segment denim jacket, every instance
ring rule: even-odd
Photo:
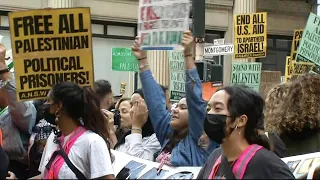
[[[188,108],[189,133],[185,138],[178,143],[171,153],[171,159],[170,161],[173,166],[203,166],[213,150],[220,146],[212,140],[207,148],[199,147],[198,142],[203,133],[203,126],[206,115],[206,104],[202,98],[202,83],[200,79],[196,67],[186,71],[186,97]],[[157,137],[163,149],[168,142],[168,135],[174,131],[170,126],[171,116],[170,112],[166,108],[165,96],[163,91],[152,75],[151,70],[147,70],[140,73],[140,77],[149,114],[151,120]]]

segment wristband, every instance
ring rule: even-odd
[[[139,69],[142,69],[150,65],[148,64],[143,64],[145,65],[141,65],[140,64]]]
[[[131,130],[134,130],[142,132],[142,129],[140,128],[132,127]]]
[[[138,61],[148,58],[146,57],[142,57],[144,58],[139,58]]]
[[[184,57],[188,57],[193,55],[191,54],[188,54],[184,55]]]

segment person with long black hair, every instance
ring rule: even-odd
[[[144,101],[144,95],[142,89],[138,89],[134,91],[134,92],[131,98],[130,118],[126,119],[128,121],[121,122],[121,128],[131,129],[124,134],[118,141],[114,148],[115,150],[126,153],[133,156],[152,161],[154,160],[154,154],[159,151],[160,151],[161,147],[155,133],[149,116],[147,107]],[[121,118],[124,120],[126,118]]]
[[[258,129],[264,120],[263,110],[264,106],[264,101],[258,93],[248,88],[235,86],[230,88],[229,86],[217,91],[210,99],[210,110],[204,123],[204,129],[209,138],[221,144],[221,147],[212,152],[205,165],[198,175],[198,179],[295,179],[288,167],[278,156],[273,153],[268,138],[265,134],[260,134]]]
[[[42,179],[73,179],[77,178],[84,179],[107,179],[114,178],[113,172],[113,168],[111,164],[111,155],[109,149],[109,134],[108,123],[100,109],[100,101],[91,88],[84,88],[72,82],[65,82],[54,85],[48,95],[48,98],[45,104],[46,107],[43,113],[50,115],[51,118],[46,119],[49,123],[57,125],[60,130],[52,133],[48,139],[40,164],[39,169]]]
[[[182,46],[184,47],[184,51],[182,55],[185,59],[186,73],[186,82],[185,86],[186,92],[186,98],[182,98],[179,102],[177,107],[171,112],[168,109],[166,105],[166,98],[162,89],[154,78],[150,69],[148,59],[145,51],[141,50],[139,37],[137,37],[132,48],[132,50],[137,59],[139,64],[140,78],[151,121],[157,137],[160,143],[162,148],[156,160],[156,161],[161,163],[160,167],[164,164],[171,166],[202,166],[205,162],[213,150],[220,146],[215,142],[210,140],[207,144],[202,144],[203,133],[203,123],[206,116],[206,104],[202,98],[202,83],[199,77],[193,57],[194,39],[190,30],[183,33],[182,42]]]

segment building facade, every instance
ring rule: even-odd
[[[52,7],[53,8],[86,7],[90,7],[92,18],[93,48],[95,75],[95,79],[106,79],[110,80],[116,94],[120,89],[120,83],[127,83],[127,94],[131,94],[135,85],[138,86],[137,74],[111,71],[111,47],[130,47],[137,33],[138,0],[27,0],[0,0],[0,14],[1,18],[0,29],[0,35],[4,36],[2,42],[7,46],[11,46],[9,33],[8,14],[10,11],[14,11]],[[310,0],[206,0],[206,31],[205,42],[212,43],[214,39],[225,38],[225,43],[233,43],[233,15],[237,14],[259,12],[268,12],[268,49],[266,58],[256,59],[256,61],[263,62],[263,70],[275,70],[284,72],[285,68],[285,57],[290,54],[292,38],[294,29],[303,29],[307,20],[310,11],[315,13],[316,9],[316,1]],[[166,51],[149,51],[148,56],[151,62],[151,68],[156,79],[162,84],[169,85],[169,77],[168,56]],[[232,56],[222,56],[219,58],[223,61],[224,71],[224,85],[229,83],[231,68]]]

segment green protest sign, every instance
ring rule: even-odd
[[[175,102],[180,100],[180,99],[184,98],[186,94],[185,89],[185,67],[184,56],[182,52],[173,51],[169,51],[169,58],[170,78],[170,100]]]
[[[138,64],[137,60],[132,51],[130,48],[112,48],[112,70],[115,71],[138,71]]]
[[[301,41],[298,48],[296,59],[298,61],[301,59],[306,62],[310,61],[318,66],[320,66],[320,17],[313,13],[310,13],[305,29],[303,32]],[[314,68],[313,71],[317,73],[320,73],[316,71],[319,68]]]
[[[231,86],[232,85],[243,85],[247,86],[252,89],[258,92],[259,92],[260,87],[261,75],[261,71],[262,63],[241,62],[238,63],[232,63]]]

